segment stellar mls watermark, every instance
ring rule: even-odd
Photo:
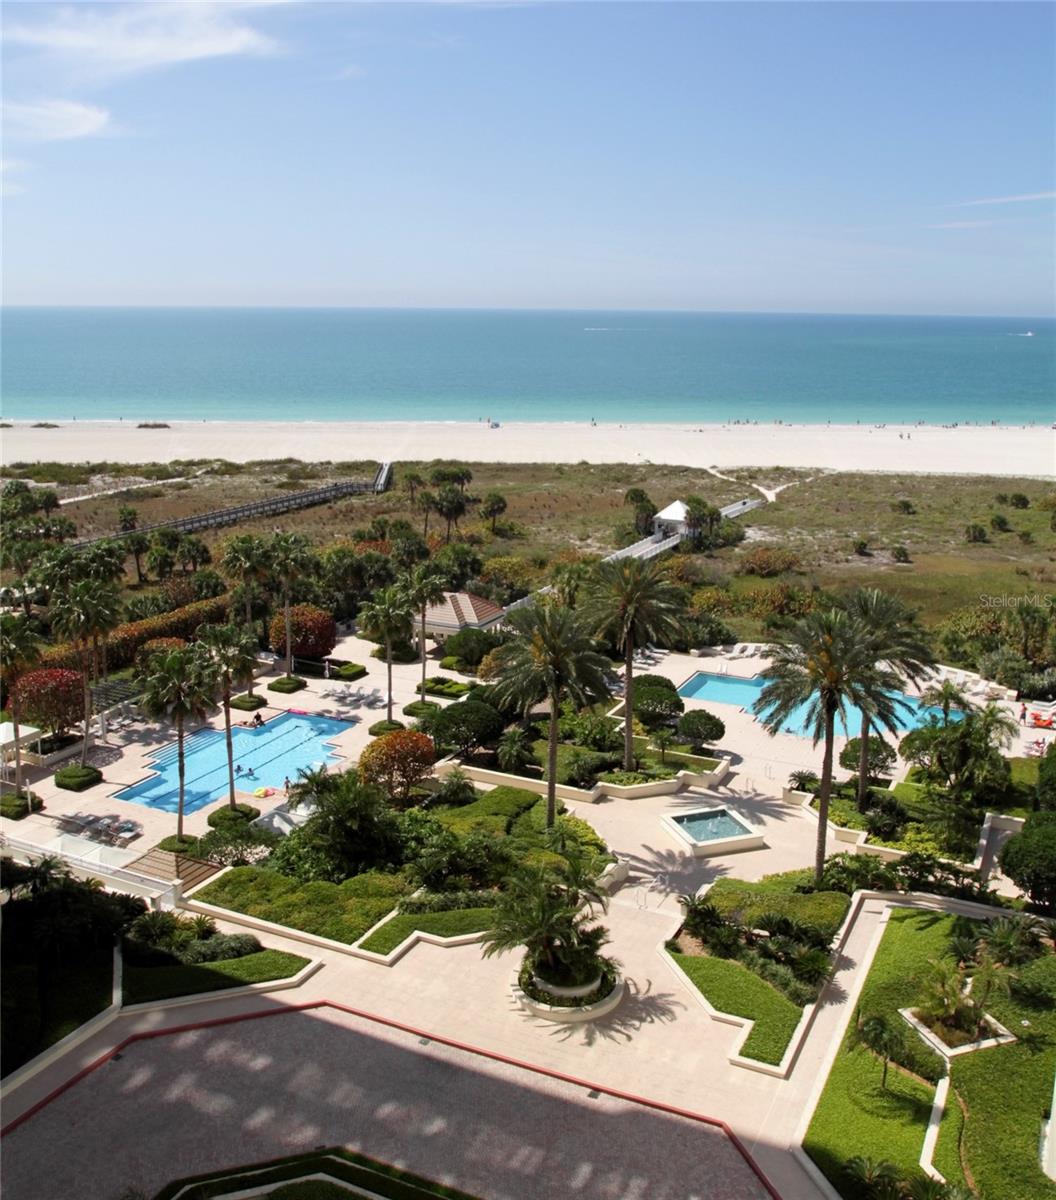
[[[986,609],[1009,609],[1032,608],[1051,609],[1056,608],[1056,594],[1039,593],[1027,594],[984,594],[980,595],[979,600],[982,607]]]

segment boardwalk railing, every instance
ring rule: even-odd
[[[148,534],[159,529],[172,529],[182,533],[192,533],[239,523],[251,519],[276,515],[322,504],[354,494],[378,494],[388,490],[392,476],[392,463],[385,462],[379,468],[372,482],[348,481],[331,484],[318,488],[278,495],[245,504],[186,517],[137,527],[135,532]],[[111,540],[127,535],[110,534],[75,542],[80,548],[102,540]]]

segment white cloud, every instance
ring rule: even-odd
[[[103,75],[117,75],[196,60],[233,55],[264,55],[276,52],[279,43],[246,23],[241,16],[252,4],[199,2],[96,5],[50,9],[46,20],[12,22],[4,32],[7,43],[26,46],[69,61]]]
[[[6,102],[3,111],[3,123],[6,136],[14,140],[37,142],[64,140],[92,136],[101,132],[109,123],[110,117],[108,111],[95,105],[60,99],[51,99],[32,102]]]
[[[995,223],[990,220],[966,220],[941,223],[929,225],[925,228],[937,230],[962,230],[989,227]]]
[[[957,207],[966,207],[1015,203],[1056,199],[1056,192],[1051,191],[1038,193],[1022,194],[999,197],[979,199],[958,204]]]

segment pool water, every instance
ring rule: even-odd
[[[678,688],[678,695],[687,698],[733,705],[751,712],[764,686],[761,677],[741,678],[698,671]],[[902,693],[892,693],[893,698],[906,705],[898,709],[899,729],[909,730],[923,724],[932,716],[941,717],[941,708],[923,705],[918,699]],[[850,737],[858,736],[863,715],[856,706],[848,706],[845,716],[836,715],[836,735]],[[782,727],[782,731],[806,737],[810,732],[806,727],[807,703],[796,709]]]
[[[347,722],[314,715],[285,713],[256,728],[237,726],[232,729],[234,763],[244,769],[236,778],[236,789],[250,793],[259,788],[282,789],[286,778],[295,781],[300,770],[336,759],[331,739],[348,729]],[[185,775],[184,812],[192,812],[228,795],[228,766],[224,730],[205,729],[185,739]],[[171,742],[148,756],[155,773],[116,794],[116,798],[169,812],[178,811],[178,770],[176,742]],[[252,768],[253,778],[246,776]]]
[[[723,808],[711,810],[675,816],[673,820],[680,826],[697,842],[707,842],[724,838],[742,836],[753,831]]]

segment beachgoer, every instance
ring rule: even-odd
[[[1019,723],[1025,726],[1027,719],[1027,706],[1022,703],[1019,715]]]

